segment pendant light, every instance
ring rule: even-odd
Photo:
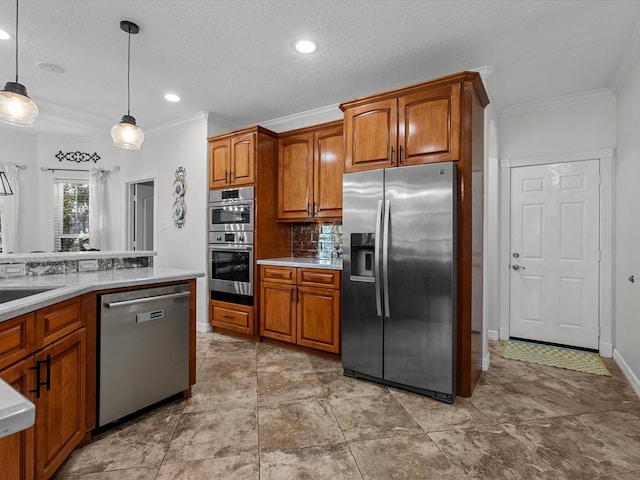
[[[139,149],[144,140],[144,135],[141,129],[136,125],[136,121],[134,117],[130,115],[130,45],[131,35],[139,33],[139,27],[135,23],[124,20],[120,22],[120,27],[124,32],[128,33],[128,50],[127,73],[127,114],[123,116],[120,122],[111,129],[111,135],[116,146],[127,149]]]
[[[17,126],[24,126],[28,127],[32,126],[39,113],[38,108],[34,102],[28,97],[26,87],[18,82],[18,15],[18,0],[16,0],[16,24],[15,35],[16,53],[15,57],[16,61],[16,71],[15,82],[7,82],[5,86],[4,90],[0,91],[0,121]]]

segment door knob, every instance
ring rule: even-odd
[[[512,266],[513,270],[517,271],[521,270],[525,270],[525,267],[517,264],[513,264]]]

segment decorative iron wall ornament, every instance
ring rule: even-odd
[[[95,163],[102,158],[96,152],[92,153],[85,153],[77,151],[64,153],[60,151],[54,156],[61,162],[65,160],[77,163],[87,162],[92,161]]]
[[[186,188],[185,183],[186,169],[183,167],[178,167],[175,173],[175,179],[173,185],[173,194],[174,200],[172,208],[172,217],[177,228],[183,228],[185,221],[186,210],[184,202],[184,197]]]

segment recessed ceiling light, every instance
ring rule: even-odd
[[[9,34],[5,31],[1,29],[0,30],[0,40],[8,40],[11,38]]]
[[[36,62],[36,66],[41,69],[49,73],[54,73],[59,74],[66,73],[67,69],[64,67],[60,65],[51,63],[43,62]]]
[[[296,50],[301,53],[311,53],[315,51],[316,47],[315,43],[309,40],[300,40],[302,41],[298,41],[295,45]]]
[[[178,102],[181,100],[179,96],[174,94],[167,94],[164,97],[167,101],[172,102]]]

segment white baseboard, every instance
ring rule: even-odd
[[[496,330],[487,330],[487,339],[490,340],[499,340],[499,332]]]
[[[622,356],[617,349],[613,349],[613,358],[614,360],[621,370],[630,384],[637,396],[640,397],[640,380],[626,362]]]
[[[482,371],[488,371],[490,364],[490,354],[491,353],[487,352],[486,356],[483,358],[481,367]]]
[[[610,343],[601,342],[599,345],[599,355],[603,357],[610,358],[612,358],[613,354],[613,345]]]
[[[208,324],[196,322],[196,328],[195,326],[196,332],[204,333],[207,333],[212,331],[212,327]]]

